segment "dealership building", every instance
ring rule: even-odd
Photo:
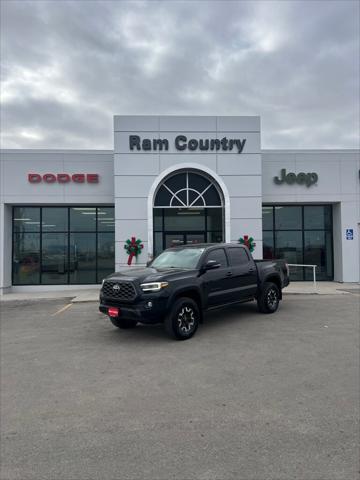
[[[0,170],[0,291],[15,291],[61,288],[100,283],[103,277],[117,269],[143,265],[163,249],[187,243],[254,241],[255,247],[253,254],[255,258],[284,258],[290,263],[292,280],[312,280],[312,270],[302,265],[316,265],[317,280],[359,282],[359,249],[360,215],[359,177],[360,167],[359,150],[262,150],[260,117],[200,116],[114,116],[114,150],[1,150]],[[140,255],[128,266],[129,255],[124,247],[133,237],[144,245]]]

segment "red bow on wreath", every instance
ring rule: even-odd
[[[239,239],[239,243],[244,245],[247,246],[251,253],[253,252],[256,246],[256,244],[254,241],[253,237],[248,238],[250,237],[248,235],[244,235],[243,237]]]
[[[126,242],[124,246],[124,248],[129,257],[128,258],[128,265],[131,265],[133,258],[138,256],[143,248],[144,247],[141,240],[140,239],[136,239],[136,237],[131,237],[131,241],[130,239],[126,240]]]

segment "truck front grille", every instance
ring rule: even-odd
[[[134,286],[131,282],[121,281],[105,281],[102,288],[102,293],[104,297],[118,300],[131,301],[135,299],[136,295],[136,291]]]

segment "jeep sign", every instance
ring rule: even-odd
[[[309,172],[307,173],[301,172],[297,174],[292,172],[286,173],[286,169],[282,169],[280,176],[276,176],[272,179],[274,179],[274,183],[279,185],[285,183],[289,185],[296,183],[300,185],[305,185],[308,187],[317,183],[318,179],[318,174],[314,172]]]

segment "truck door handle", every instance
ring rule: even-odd
[[[230,271],[226,273],[227,278],[228,277],[232,276],[232,272]]]
[[[251,268],[250,267],[249,272],[254,272],[255,270],[255,268]]]

